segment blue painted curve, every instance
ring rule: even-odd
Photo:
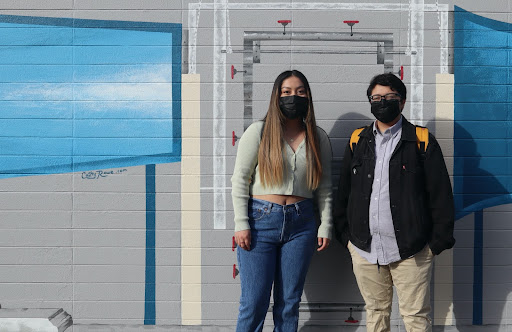
[[[455,6],[454,64],[455,84],[454,133],[454,193],[457,218],[496,205],[510,203],[510,194],[512,190],[512,97],[511,92],[512,74],[512,25],[478,16]]]
[[[511,54],[512,44],[512,25],[482,17],[466,11],[459,7],[454,6],[454,21],[455,25],[454,44],[455,101],[454,114],[454,195],[457,220],[474,212],[473,303],[473,325],[483,325],[483,209],[512,202],[512,141],[511,88],[512,58]]]

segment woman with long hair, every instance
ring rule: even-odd
[[[235,240],[238,245],[237,256],[241,281],[241,294],[237,328],[238,332],[262,331],[273,285],[273,315],[275,331],[296,331],[298,327],[299,305],[308,268],[315,249],[322,252],[329,244],[332,232],[331,209],[332,194],[331,171],[332,152],[327,134],[316,125],[311,90],[306,77],[296,70],[282,72],[275,80],[267,113],[263,120],[252,123],[240,138],[232,181],[232,195],[235,225]],[[315,204],[319,212],[321,223],[317,228],[315,214]]]

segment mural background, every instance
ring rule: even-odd
[[[9,331],[22,324],[22,308],[30,308],[28,317],[42,319],[33,330],[46,331],[42,324],[58,309],[65,310],[49,321],[65,331],[138,331],[153,325],[156,330],[235,330],[240,283],[236,273],[236,255],[232,249],[233,221],[229,181],[233,168],[237,142],[247,124],[265,115],[274,78],[285,69],[298,68],[310,79],[318,123],[330,136],[334,155],[333,168],[335,185],[343,149],[353,129],[372,122],[365,94],[371,76],[390,70],[399,75],[401,68],[409,96],[404,115],[414,123],[428,126],[440,141],[453,182],[457,209],[456,248],[437,257],[432,284],[433,317],[436,331],[508,331],[512,325],[510,195],[512,167],[510,90],[512,2],[496,0],[421,0],[376,2],[322,1],[280,1],[260,2],[225,0],[199,1],[96,1],[90,0],[0,1],[0,317],[0,328]],[[300,318],[300,331],[335,330],[364,331],[365,316],[346,250],[334,242],[327,252],[315,255],[307,281]],[[392,319],[393,331],[404,330],[395,303]],[[321,40],[303,38],[311,32],[321,32]],[[291,20],[284,35],[278,20]],[[345,323],[351,307],[357,323]],[[352,35],[345,21],[355,21]],[[269,312],[265,330],[273,329]],[[334,41],[331,34],[344,37]]]

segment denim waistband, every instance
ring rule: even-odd
[[[305,198],[305,199],[295,203],[284,205],[260,199],[250,198],[249,201],[249,205],[253,207],[253,208],[257,208],[266,209],[270,211],[283,211],[287,209],[295,208],[298,211],[306,209],[308,207],[312,207],[313,203],[313,198]]]

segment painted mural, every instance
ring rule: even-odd
[[[409,89],[406,116],[416,124],[427,125],[440,141],[452,175],[457,215],[456,248],[437,258],[433,280],[432,316],[437,329],[504,331],[512,325],[511,307],[512,244],[509,237],[512,196],[511,135],[511,23],[512,4],[492,0],[487,7],[476,12],[466,9],[468,2],[479,7],[480,1],[418,0],[379,2],[239,2],[224,0],[161,3],[155,0],[144,3],[85,5],[75,0],[69,9],[90,7],[91,18],[52,17],[4,14],[0,4],[0,268],[0,332],[31,328],[40,331],[83,331],[103,327],[116,331],[144,329],[144,324],[164,329],[198,330],[201,325],[230,331],[235,324],[240,291],[232,233],[233,225],[229,181],[239,138],[249,123],[264,116],[273,79],[280,71],[295,68],[305,73],[312,85],[318,124],[329,134],[334,152],[333,170],[338,171],[344,146],[352,130],[371,121],[364,90],[372,75],[390,70],[402,78]],[[366,323],[362,300],[351,272],[349,255],[335,242],[328,252],[314,256],[301,303],[300,331],[304,332],[340,327],[353,332]],[[395,302],[392,317],[393,332],[401,330],[403,325]],[[93,17],[105,10],[113,20],[97,19]],[[25,307],[36,320],[26,320]],[[270,312],[265,326],[271,326]]]
[[[0,145],[3,155],[0,171],[1,178],[29,175],[63,173],[84,171],[84,177],[93,178],[101,175],[90,170],[172,162],[181,160],[181,24],[152,24],[151,23],[44,18],[1,15],[0,30],[2,36],[0,73],[3,85],[0,97],[2,105],[0,129],[3,135]]]

